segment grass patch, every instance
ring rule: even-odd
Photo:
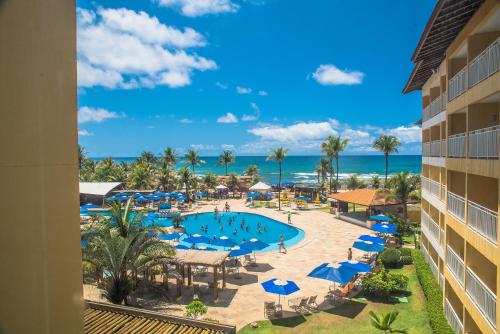
[[[394,328],[406,328],[410,334],[433,334],[429,324],[429,318],[425,308],[425,297],[418,281],[415,271],[415,267],[412,265],[397,269],[391,269],[392,272],[403,273],[409,277],[408,289],[413,293],[408,297],[408,303],[401,303],[395,304],[378,302],[367,300],[359,299],[347,303],[341,306],[325,311],[306,316],[301,316],[273,321],[258,321],[259,328],[255,329],[247,326],[238,331],[238,334],[296,334],[300,333],[319,334],[374,334],[378,333],[370,324],[369,310],[378,313],[384,313],[395,310],[399,310],[400,314],[395,324]]]

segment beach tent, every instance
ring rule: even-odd
[[[249,188],[250,191],[262,192],[266,192],[270,190],[271,188],[272,187],[262,182],[258,182]]]
[[[228,187],[222,184],[219,185],[214,188],[217,190],[223,190],[228,189]]]

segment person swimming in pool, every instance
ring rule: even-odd
[[[263,228],[264,232],[267,232],[267,227],[265,224]]]
[[[235,228],[232,233],[234,234],[232,235],[237,235],[237,231]]]
[[[247,231],[245,232],[249,232],[249,226],[246,226],[245,230]]]

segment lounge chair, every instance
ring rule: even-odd
[[[244,256],[244,260],[246,264],[250,264],[254,263],[254,258],[249,254],[245,255]]]
[[[267,318],[269,318],[275,315],[276,313],[276,306],[275,302],[264,302],[264,316]]]
[[[308,306],[308,302],[309,298],[307,297],[303,297],[305,298],[301,298],[299,303],[295,305],[294,305],[293,309],[298,313],[300,314],[309,313]]]
[[[317,299],[317,295],[313,295],[315,296],[310,296],[307,303],[307,308],[313,311],[314,312],[318,311],[318,308],[319,306],[316,301]]]

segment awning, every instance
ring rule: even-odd
[[[268,191],[272,188],[271,187],[265,183],[261,182],[256,183],[256,184],[249,188],[250,191],[258,191],[256,192]]]
[[[387,193],[381,190],[371,189],[355,189],[357,190],[350,191],[329,195],[329,197],[333,199],[338,201],[356,204],[366,206],[378,206],[391,205],[400,204],[394,200],[386,201]]]
[[[79,185],[80,194],[98,195],[103,196],[107,195],[110,192],[122,184],[121,182],[80,182]]]

